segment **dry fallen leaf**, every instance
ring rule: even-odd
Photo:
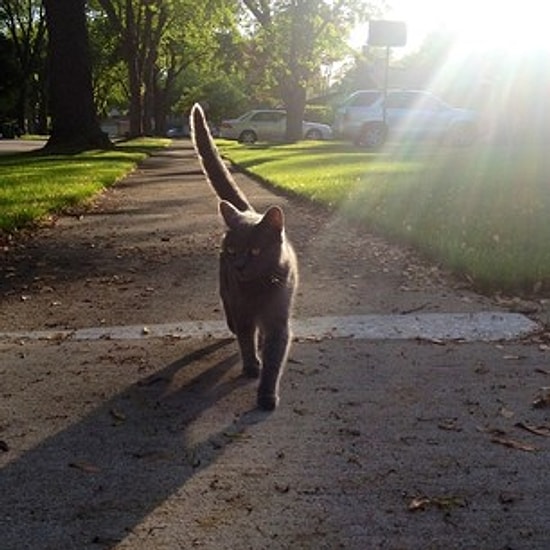
[[[289,492],[290,490],[290,486],[287,484],[283,484],[275,483],[274,487],[277,492],[283,494],[285,494]]]
[[[126,419],[126,415],[122,412],[116,409],[111,409],[109,412],[113,419],[120,423],[125,421]]]
[[[425,496],[420,496],[412,499],[408,507],[409,511],[413,511],[424,510],[431,506],[446,511],[456,507],[462,507],[466,506],[466,502],[464,498],[456,496],[429,497]]]
[[[77,462],[73,462],[69,463],[69,467],[77,469],[83,472],[92,474],[93,473],[98,473],[102,470],[100,468],[93,464],[85,461],[79,461]]]
[[[550,426],[534,426],[527,424],[523,422],[517,422],[515,426],[537,435],[546,437],[550,437]]]
[[[442,430],[451,431],[455,431],[457,432],[462,431],[462,427],[458,426],[457,419],[445,419],[438,423],[438,428]]]
[[[550,387],[544,387],[540,388],[539,392],[539,396],[533,401],[532,406],[535,408],[545,408],[550,407]]]
[[[412,511],[422,510],[428,507],[431,501],[428,497],[415,497],[409,504],[408,508],[411,512]]]
[[[505,418],[511,418],[513,417],[515,413],[511,410],[506,408],[507,407],[501,407],[499,410],[499,414]]]
[[[512,504],[516,502],[517,501],[522,499],[522,495],[517,493],[509,492],[501,492],[499,495],[499,502],[502,504]]]
[[[491,442],[505,446],[514,449],[529,452],[536,452],[537,448],[529,444],[519,441],[503,437],[498,436],[494,436],[491,438]]]
[[[177,457],[172,453],[165,450],[148,450],[150,451],[137,452],[132,455],[136,458],[144,460],[151,462],[173,460]]]

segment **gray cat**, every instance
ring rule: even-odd
[[[260,377],[257,399],[258,406],[266,411],[275,409],[279,401],[279,383],[290,346],[291,335],[289,323],[293,299],[298,283],[298,271],[296,255],[285,234],[283,212],[278,206],[272,206],[263,214],[257,213],[239,188],[223,162],[209,132],[202,109],[197,103],[191,113],[192,137],[205,174],[221,201],[218,207],[228,229],[222,241],[220,257],[220,292],[229,328],[237,337],[242,359],[244,375],[253,378]]]

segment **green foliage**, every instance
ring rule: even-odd
[[[140,88],[141,104],[155,104],[156,130],[163,133],[163,125],[168,117],[171,124],[182,124],[192,104],[199,99],[210,105],[210,114],[216,120],[232,111],[239,112],[245,105],[247,94],[244,86],[241,42],[236,27],[237,3],[220,0],[209,0],[199,3],[194,0],[177,0],[148,2],[133,0],[132,9],[135,14],[144,9],[153,11],[156,17],[162,12],[167,17],[163,25],[151,30],[151,38],[143,29],[136,37],[135,51],[129,61],[143,65],[143,81]],[[95,82],[96,98],[103,114],[114,108],[127,113],[130,97],[128,60],[123,37],[131,36],[123,0],[96,0],[91,2],[90,25],[95,64]],[[145,58],[153,61],[150,78],[146,78]]]
[[[88,28],[93,74],[94,98],[100,117],[106,117],[114,108],[120,112],[126,112],[128,108],[128,88],[127,84],[128,74],[120,56],[120,47],[118,34],[114,33],[105,15],[98,11],[92,11],[88,18]]]
[[[244,81],[241,54],[241,45],[238,33],[234,31],[235,25],[235,14],[227,8],[227,2],[216,12],[208,11],[207,6],[203,6],[202,16],[197,18],[199,14],[194,13],[194,19],[187,22],[187,31],[178,39],[172,35],[173,42],[171,46],[173,54],[178,51],[181,56],[181,69],[174,77],[172,91],[169,100],[172,104],[171,114],[178,116],[188,113],[193,103],[200,100],[208,109],[208,114],[212,120],[217,121],[233,112],[240,113],[245,106],[248,95]]]
[[[307,105],[304,115],[304,119],[311,122],[315,122],[322,123],[330,125],[333,123],[334,116],[332,108],[328,106],[324,105]]]
[[[322,74],[323,67],[343,58],[348,50],[346,41],[352,28],[358,21],[366,19],[374,11],[370,3],[362,0],[345,0],[340,2],[299,0],[291,3],[282,1],[265,3],[252,0],[243,1],[257,22],[250,33],[249,48],[250,55],[247,59],[248,73],[255,78],[251,90],[257,90],[260,85],[274,97],[278,97],[289,111],[303,112],[306,96],[322,95],[329,87]]]
[[[364,0],[346,0],[334,3],[328,0],[302,0],[291,3],[284,1],[267,2],[228,0],[88,0],[87,5],[88,32],[91,48],[95,104],[101,116],[105,116],[115,109],[124,114],[130,113],[132,126],[141,128],[140,132],[163,132],[167,116],[178,117],[198,98],[208,103],[213,119],[239,114],[251,107],[283,106],[295,90],[307,91],[308,96],[323,95],[328,87],[326,67],[347,52],[346,38],[354,23],[372,13],[371,3]],[[249,15],[252,11],[243,9],[244,4],[257,7],[269,21],[265,26]],[[41,10],[41,0],[6,0],[5,5],[32,5],[34,10]],[[43,73],[34,73],[33,82],[46,82]],[[46,127],[46,110],[40,111],[42,130]],[[8,70],[2,70],[2,86],[8,79]],[[12,82],[8,89],[13,95],[17,91]],[[39,100],[45,108],[43,88]],[[34,95],[31,102],[35,108],[38,101]],[[43,55],[47,48],[42,45],[39,50]],[[17,32],[25,34],[23,25]]]
[[[550,216],[550,192],[547,175],[550,169],[550,160],[541,147],[510,148],[482,146],[470,149],[432,148],[426,145],[397,147],[378,153],[366,153],[342,143],[307,143],[279,146],[246,146],[230,142],[219,141],[224,155],[247,170],[276,185],[327,205],[393,239],[413,245],[426,255],[474,281],[480,289],[529,292],[535,288],[550,291]]]
[[[16,117],[17,85],[19,75],[19,71],[15,61],[14,49],[14,45],[12,41],[0,34],[0,73],[2,77],[0,80],[0,122],[6,119],[12,119]]]
[[[234,79],[226,75],[221,75],[210,81],[199,82],[196,87],[189,88],[182,101],[182,112],[188,113],[192,104],[198,101],[204,105],[207,111],[208,117],[212,122],[219,123],[222,119],[242,114],[246,109],[247,102],[248,98],[242,89]]]
[[[0,118],[5,117],[14,118],[21,129],[36,131],[38,126],[45,127],[46,95],[45,75],[46,71],[46,35],[44,9],[41,0],[1,0],[0,7]]]

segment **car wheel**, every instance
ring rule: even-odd
[[[305,139],[310,140],[322,140],[323,136],[321,131],[317,129],[311,129],[306,133],[305,138]]]
[[[471,123],[459,123],[451,128],[449,137],[449,141],[452,145],[459,146],[467,146],[471,145],[474,141],[477,134],[477,130],[475,125]]]
[[[387,126],[382,122],[373,122],[364,124],[355,140],[355,145],[371,149],[377,148],[381,146],[385,143],[387,136]]]
[[[257,136],[254,131],[250,130],[245,130],[240,134],[239,138],[239,142],[243,143],[252,144],[256,142],[257,140]]]

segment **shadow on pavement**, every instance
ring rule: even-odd
[[[205,439],[194,441],[189,431],[194,421],[236,390],[251,382],[239,376],[226,376],[239,360],[237,354],[224,348],[233,340],[222,340],[199,348],[150,376],[137,382],[96,408],[77,423],[46,440],[3,469],[0,484],[3,513],[0,519],[2,548],[81,549],[91,545],[95,548],[111,548],[125,538],[133,528],[158,506],[181,488],[198,472],[218,459],[225,447],[249,426],[266,418],[266,413],[250,410],[239,415],[229,414],[224,416],[221,428],[214,422]],[[224,352],[207,371],[200,368],[200,362],[219,351]],[[181,372],[199,365],[198,374],[187,376],[180,386]]]

